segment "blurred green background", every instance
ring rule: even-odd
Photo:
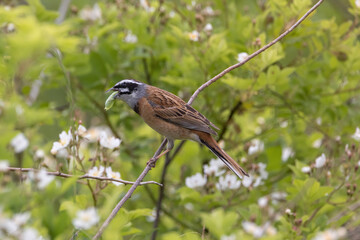
[[[125,180],[135,181],[161,142],[162,137],[149,128],[126,104],[117,101],[110,111],[105,111],[106,90],[122,79],[136,79],[167,90],[187,100],[199,86],[223,70],[277,37],[299,19],[316,2],[308,0],[223,0],[199,1],[182,0],[166,1],[134,0],[94,1],[76,0],[72,1],[4,0],[0,5],[0,239],[31,239],[27,233],[50,239],[90,239],[129,187],[93,180],[52,178],[42,188],[40,174],[33,176],[17,171],[8,171],[8,166],[43,169],[49,172],[59,171],[79,176],[89,172],[94,167],[110,167]],[[193,142],[177,143],[168,160],[161,159],[145,179],[164,183],[163,193],[157,185],[140,186],[105,232],[102,239],[311,239],[318,239],[329,234],[346,239],[356,239],[359,222],[359,150],[360,132],[355,132],[359,125],[360,55],[359,32],[360,1],[352,0],[346,1],[326,0],[311,16],[280,42],[239,68],[232,71],[200,93],[193,106],[220,128],[218,140],[227,152],[251,173],[252,179],[240,181],[242,186],[231,189],[239,180],[226,181],[227,172],[220,176],[206,173],[205,166],[212,166],[210,160],[214,158],[210,151]],[[98,220],[83,229],[74,223],[79,211],[95,207]],[[185,181],[197,173],[206,176],[206,184],[192,188]],[[111,136],[121,139],[121,145],[110,149],[100,141],[105,133],[107,141],[112,141]],[[153,223],[157,204],[162,208],[158,223]],[[51,151],[55,141],[62,145],[62,152]],[[30,215],[16,222],[22,212]],[[86,127],[85,133],[81,133],[79,125]],[[222,180],[227,187],[219,187]],[[18,227],[11,230],[9,224]]]

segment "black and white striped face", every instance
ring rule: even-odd
[[[114,98],[119,99],[127,103],[131,108],[135,110],[139,100],[146,95],[146,87],[147,85],[138,81],[126,79],[121,81],[116,84],[110,89],[108,91],[113,90],[111,91],[116,91],[118,92],[116,96]]]
[[[113,91],[118,91],[119,95],[123,95],[128,94],[126,95],[132,94],[137,91],[139,87],[142,83],[135,80],[131,80],[125,79],[127,80],[123,80],[114,85],[112,88]]]

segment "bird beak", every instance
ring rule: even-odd
[[[117,91],[113,88],[108,89],[105,93],[107,93],[111,91]]]

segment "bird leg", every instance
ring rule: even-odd
[[[174,141],[168,139],[167,149],[163,152],[157,156],[154,157],[150,159],[147,163],[147,165],[148,165],[152,168],[156,167],[155,166],[156,161],[161,157],[171,151],[174,146]]]

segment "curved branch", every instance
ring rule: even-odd
[[[305,18],[309,16],[324,0],[320,0],[308,11],[293,25],[287,30],[278,37],[255,52],[250,55],[244,60],[227,68],[211,79],[199,87],[193,94],[188,102],[191,106],[192,103],[201,91],[202,91],[207,87],[231,71],[243,65],[250,60],[272,46],[273,45],[278,42],[297,27],[301,22],[305,20]]]
[[[133,185],[137,182],[126,181],[128,180],[117,179],[105,177],[101,177],[91,176],[86,174],[81,176],[72,175],[64,173],[58,171],[56,172],[47,172],[47,175],[51,175],[60,177],[64,178],[68,178],[75,177],[79,179],[93,179],[103,181],[110,181],[122,183],[126,185]],[[2,171],[25,172],[36,172],[40,171],[39,169],[29,168],[21,168],[11,167],[8,167]],[[148,181],[144,182],[139,182],[139,184],[138,185],[155,184],[162,187],[163,185],[154,181]]]
[[[119,202],[105,221],[99,230],[93,238],[93,240],[98,239],[100,238],[102,234],[105,229],[116,215],[117,213],[123,205],[131,196],[135,190],[142,180],[152,168],[151,164],[147,164],[147,165],[136,181],[134,185],[132,185],[132,186],[125,195]],[[156,157],[160,154],[162,150],[165,146],[167,142],[166,138],[155,153],[153,158],[154,158],[156,162]]]

